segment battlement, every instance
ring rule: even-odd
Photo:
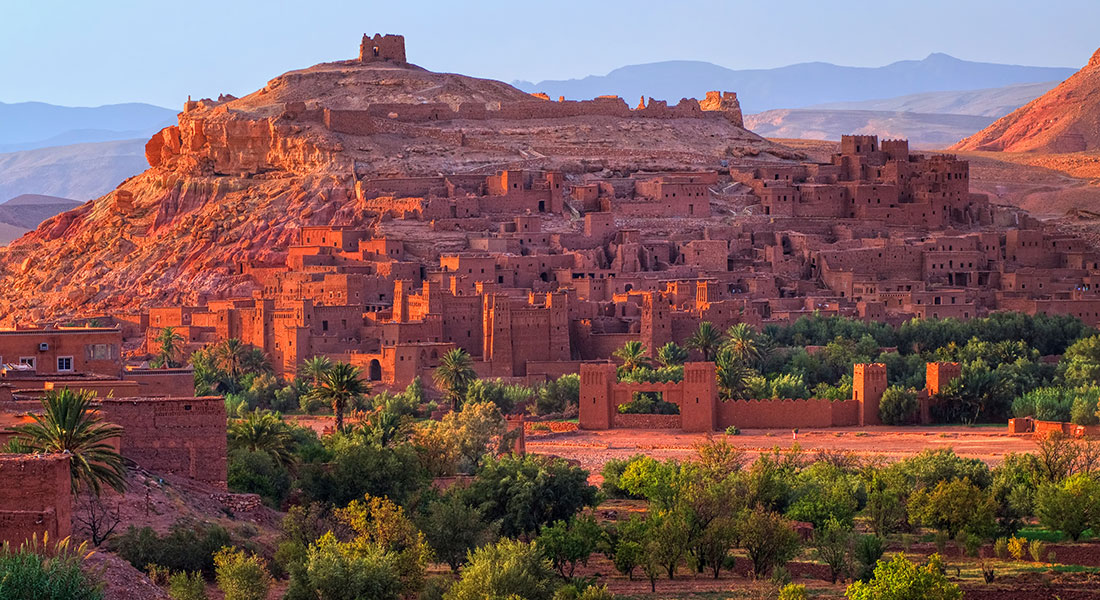
[[[405,43],[404,37],[400,35],[388,34],[384,35],[376,33],[373,37],[364,34],[361,43],[359,55],[359,61],[365,63],[381,61],[390,61],[400,63],[406,63]]]

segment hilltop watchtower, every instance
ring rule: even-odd
[[[381,61],[388,61],[402,63],[406,63],[405,44],[403,36],[390,34],[384,35],[376,33],[373,38],[364,33],[361,43],[359,59],[363,63]]]

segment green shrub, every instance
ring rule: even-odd
[[[635,392],[632,401],[624,404],[619,405],[617,410],[621,414],[666,414],[671,415],[681,413],[678,404],[665,401],[661,398],[661,394],[656,392]]]
[[[200,573],[196,572],[191,573],[180,571],[170,576],[168,582],[168,594],[174,600],[207,600],[205,581]]]
[[[1022,560],[1025,554],[1027,547],[1027,539],[1014,536],[1008,540],[1007,546],[1008,552],[1014,560]]]
[[[740,434],[740,430],[738,429],[736,425],[731,425],[725,429],[725,434],[731,436],[735,436]]]
[[[175,524],[167,534],[160,536],[150,527],[136,528],[132,526],[123,534],[112,541],[110,549],[137,568],[144,569],[149,565],[159,565],[171,571],[200,571],[209,577],[214,574],[213,554],[223,547],[232,543],[229,533],[220,525],[180,521]]]
[[[1091,527],[1094,532],[1100,531],[1100,482],[1083,473],[1077,473],[1057,483],[1045,483],[1039,487],[1036,497],[1037,512],[1041,524],[1049,528],[1061,531],[1069,536],[1072,540],[1077,541],[1085,531]]]
[[[525,600],[551,600],[554,589],[554,575],[548,562],[533,545],[503,537],[499,542],[481,547],[471,553],[469,565],[463,570],[461,579],[452,586],[445,596],[445,600],[483,600],[487,598],[521,598]]]
[[[83,559],[88,555],[84,545],[72,549],[67,540],[51,548],[35,539],[14,550],[6,542],[0,549],[0,598],[16,600],[101,600],[103,596],[101,585],[82,569]]]
[[[778,600],[806,600],[808,597],[806,587],[800,584],[788,583],[779,590]]]
[[[606,495],[611,498],[639,498],[632,495],[621,487],[620,482],[622,475],[631,464],[635,461],[645,457],[641,454],[637,454],[627,459],[618,459],[614,458],[610,459],[605,463],[601,473],[603,477],[601,488]]]
[[[1091,393],[1084,393],[1074,398],[1070,415],[1070,421],[1076,425],[1089,426],[1100,424],[1100,415],[1098,415],[1098,401],[1097,394]],[[1091,390],[1100,390],[1100,388],[1092,387]]]
[[[899,553],[890,562],[882,562],[875,568],[873,578],[868,582],[857,581],[848,587],[845,594],[851,600],[876,600],[884,598],[909,598],[925,600],[959,600],[963,594],[957,585],[948,581],[944,573],[945,568],[939,554],[933,554],[925,565],[916,565]]]
[[[1007,559],[1009,554],[1008,547],[1008,539],[1003,537],[995,539],[993,550],[994,548],[994,555],[998,558],[1003,560]]]
[[[226,547],[221,549],[214,557],[217,585],[222,590],[225,600],[266,600],[272,580],[262,560],[254,554],[248,554],[243,551]]]
[[[237,449],[228,454],[228,486],[231,491],[242,493],[254,493],[260,495],[270,506],[279,507],[287,497],[291,486],[290,474],[287,468],[277,463],[269,453],[257,450]]]
[[[1035,562],[1042,562],[1046,554],[1046,548],[1044,542],[1041,540],[1031,540],[1028,547],[1029,553]]]
[[[857,565],[857,575],[859,580],[864,581],[869,581],[872,577],[876,566],[884,551],[884,543],[882,538],[874,535],[865,535],[857,537],[853,550],[853,556]]]

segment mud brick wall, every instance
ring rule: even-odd
[[[858,425],[858,403],[851,400],[834,401],[826,399],[767,399],[763,400],[732,400],[718,403],[718,425],[721,430],[731,425],[743,428],[821,428]]]
[[[682,415],[645,414],[623,414],[617,413],[613,415],[613,428],[642,429],[681,429],[682,425]]]
[[[100,407],[106,419],[124,428],[119,448],[123,456],[154,473],[180,475],[225,489],[227,478],[227,460],[226,413],[223,399],[219,397],[195,398],[131,398],[103,399]]]
[[[35,535],[40,539],[46,534],[51,539],[60,539],[70,535],[72,508],[69,457],[60,454],[42,455],[0,454],[0,542],[9,542],[16,546]]]

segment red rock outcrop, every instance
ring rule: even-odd
[[[1047,93],[995,122],[985,129],[961,141],[951,148],[955,150],[1060,153],[1100,150],[1100,50],[1096,51],[1087,65],[1068,79]]]

